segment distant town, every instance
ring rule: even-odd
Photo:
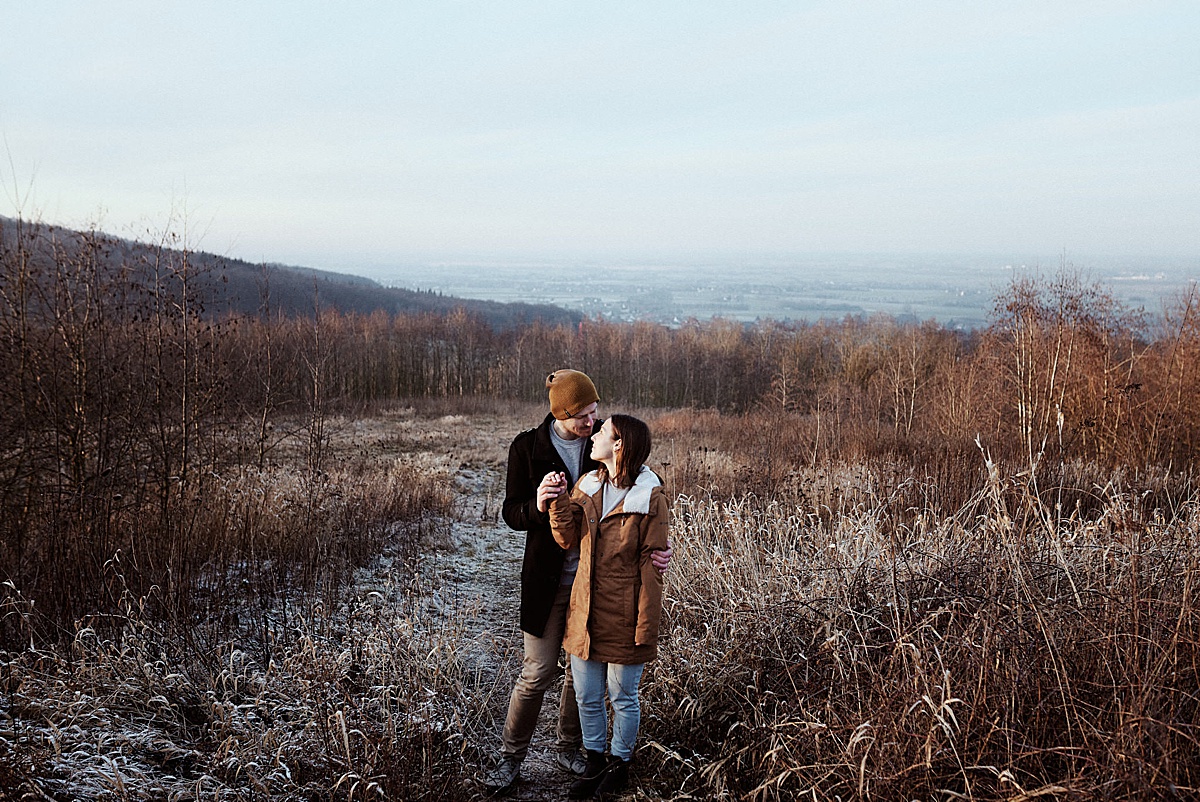
[[[983,257],[866,255],[813,257],[773,261],[686,264],[665,262],[492,262],[471,260],[405,264],[370,271],[371,276],[390,286],[433,291],[464,298],[553,304],[594,317],[620,321],[648,321],[675,326],[691,318],[704,320],[716,317],[744,321],[766,319],[804,321],[884,314],[900,320],[933,320],[952,328],[973,329],[987,324],[995,297],[1015,278],[1025,275],[1053,278],[1062,268],[1102,287],[1127,306],[1155,315],[1161,312],[1163,301],[1180,293],[1200,278],[1200,259],[1110,260],[1099,262],[1041,264]]]

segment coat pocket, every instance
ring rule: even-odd
[[[617,636],[616,630],[629,630],[629,641],[632,643],[632,633],[637,621],[637,605],[636,578],[611,578],[598,585],[592,597],[592,626],[600,632],[607,633],[609,637]],[[624,631],[617,639],[624,640]]]

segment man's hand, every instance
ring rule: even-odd
[[[547,512],[550,501],[567,491],[567,481],[566,474],[559,472],[551,472],[544,477],[537,489],[537,509],[541,512]]]
[[[651,552],[651,562],[661,574],[666,574],[673,553],[668,540],[667,548],[663,550],[655,550]]]

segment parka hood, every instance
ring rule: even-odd
[[[624,498],[622,507],[625,512],[645,514],[649,511],[651,492],[654,488],[663,485],[658,476],[648,466],[643,465],[635,482]],[[598,471],[592,471],[582,477],[578,484],[578,490],[590,496],[594,496],[602,487],[602,483],[599,477]]]

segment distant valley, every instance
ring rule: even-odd
[[[556,305],[586,315],[624,321],[645,320],[674,326],[690,318],[705,320],[717,316],[746,322],[765,318],[808,321],[885,314],[898,319],[935,320],[952,328],[975,328],[986,324],[995,298],[1017,275],[1036,275],[1052,279],[1060,265],[1037,265],[995,257],[844,255],[769,261],[673,263],[669,262],[564,262],[538,261],[501,263],[462,261],[399,264],[365,271],[384,284],[468,298]],[[1125,304],[1158,315],[1164,301],[1200,278],[1200,259],[1156,260],[1118,260],[1075,267],[1086,280],[1097,282]]]

